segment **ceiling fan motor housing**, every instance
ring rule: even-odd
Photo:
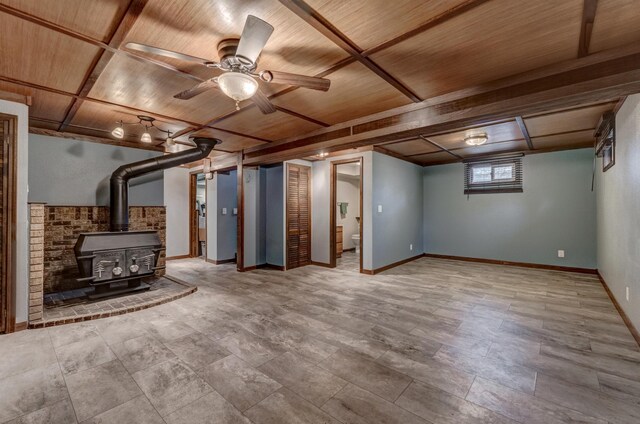
[[[256,69],[257,65],[246,59],[240,56],[236,56],[236,53],[240,39],[236,38],[228,38],[230,39],[225,39],[220,42],[217,47],[218,51],[218,55],[220,62],[220,68],[227,70],[234,70],[239,71],[252,72]]]

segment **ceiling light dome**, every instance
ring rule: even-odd
[[[258,88],[258,83],[253,77],[239,72],[229,72],[223,74],[218,77],[217,82],[223,92],[229,97],[236,101],[236,107],[238,110],[238,102],[251,98],[256,92]]]
[[[479,146],[484,144],[488,141],[488,137],[486,133],[482,133],[480,134],[475,134],[466,136],[464,140],[467,145],[474,146]]]

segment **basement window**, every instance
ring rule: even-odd
[[[522,163],[521,156],[515,157],[512,156],[500,158],[476,160],[469,160],[464,162],[465,181],[464,194],[497,193],[518,193],[523,191],[522,186]]]

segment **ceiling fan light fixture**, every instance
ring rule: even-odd
[[[475,134],[466,136],[464,140],[467,145],[474,146],[479,146],[484,144],[488,141],[488,137],[486,133],[482,133],[480,134]]]
[[[251,98],[258,91],[258,83],[253,77],[239,72],[229,72],[221,75],[217,78],[217,82],[223,92],[229,97],[236,101],[236,105],[241,101]]]

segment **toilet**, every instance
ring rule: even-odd
[[[356,233],[351,236],[351,239],[355,247],[355,253],[358,254],[360,253],[360,234]]]

